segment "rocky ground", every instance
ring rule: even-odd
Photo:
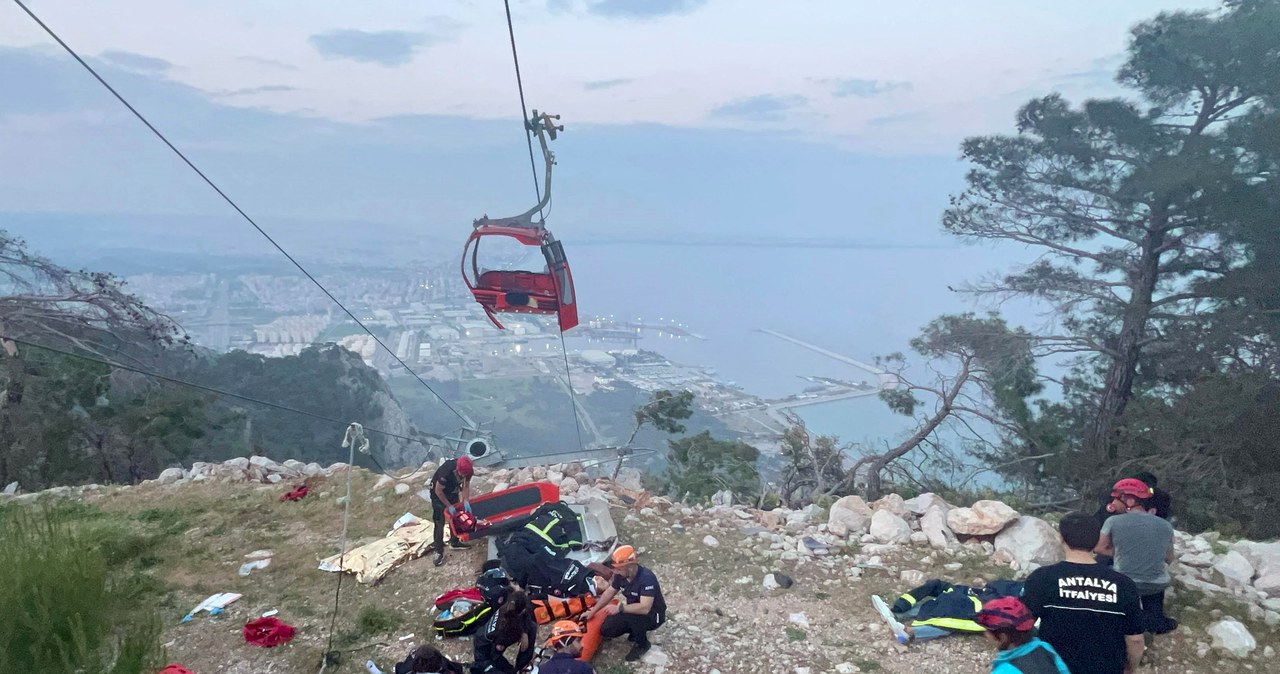
[[[908,500],[892,495],[871,504],[849,496],[824,509],[760,511],[724,502],[710,507],[691,507],[643,492],[634,473],[614,483],[571,465],[480,473],[475,487],[481,491],[543,478],[558,483],[567,501],[606,500],[624,540],[639,547],[643,563],[657,572],[669,604],[670,621],[653,635],[656,646],[641,664],[624,663],[625,644],[610,644],[595,661],[600,673],[894,672],[973,673],[988,672],[991,654],[981,638],[960,636],[908,647],[897,645],[870,605],[872,593],[889,599],[930,577],[977,585],[997,577],[1019,577],[1059,556],[1053,525],[991,500],[958,509],[930,494]],[[319,560],[337,552],[348,468],[254,458],[168,470],[160,479],[135,487],[64,488],[40,494],[0,497],[14,503],[74,498],[153,543],[144,570],[158,582],[168,656],[198,673],[315,672],[329,643],[336,576],[316,569]],[[1168,608],[1183,628],[1156,641],[1146,672],[1280,671],[1280,543],[1229,542],[1213,534],[1178,534],[1177,579]],[[447,565],[436,568],[426,558],[405,563],[372,587],[344,580],[333,631],[334,648],[358,648],[327,672],[362,672],[366,658],[387,670],[414,644],[429,639],[458,660],[469,660],[469,641],[436,641],[430,636],[430,600],[447,589],[469,585],[484,555],[477,549],[450,552]],[[380,539],[404,511],[427,517],[430,506],[415,495],[428,481],[433,465],[399,478],[352,470],[351,545]],[[286,646],[264,650],[246,644],[239,634],[243,623],[271,609],[299,632]],[[205,596],[227,590],[245,595],[222,616],[202,615],[183,625],[177,621]],[[239,576],[247,554],[270,550],[271,565]],[[299,503],[280,503],[278,496],[305,479],[313,494]]]

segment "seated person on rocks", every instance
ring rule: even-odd
[[[437,649],[429,645],[423,645],[414,650],[405,660],[395,665],[394,674],[463,674],[463,666],[450,660]]]
[[[501,603],[492,619],[474,636],[474,662],[470,668],[470,674],[513,674],[524,671],[532,662],[536,646],[537,626],[533,613],[532,604],[523,590],[513,589]],[[514,650],[516,654],[514,665],[507,659],[506,655]]]
[[[647,634],[665,622],[667,608],[657,577],[651,570],[638,564],[635,548],[629,545],[618,546],[612,555],[612,563],[615,570],[610,587],[602,593],[597,604],[582,615],[581,620],[589,625],[596,615],[602,612],[607,616],[600,625],[600,636],[605,639],[612,639],[626,634],[633,645],[625,659],[632,662],[641,658],[651,647]],[[622,594],[623,602],[613,602],[618,593]]]
[[[984,627],[986,640],[998,650],[992,665],[992,674],[1071,674],[1063,661],[1051,646],[1033,635],[1036,618],[1020,600],[1014,597],[1005,597],[986,602],[976,617],[976,622]]]
[[[1022,591],[1022,583],[1009,580],[993,580],[982,588],[951,584],[938,579],[933,579],[901,595],[891,607],[892,616],[884,616],[894,630],[904,632],[908,641],[926,641],[958,633],[981,634],[986,629],[975,620],[985,601],[1006,597],[1018,597]],[[898,619],[910,622],[905,625],[897,624]]]

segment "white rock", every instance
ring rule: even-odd
[[[614,482],[625,489],[636,491],[643,489],[642,480],[642,473],[638,469],[630,467],[625,467],[620,470],[617,478]]]
[[[905,543],[909,541],[912,532],[907,522],[887,509],[882,509],[875,512],[871,519],[870,533],[876,540],[882,543]]]
[[[828,528],[831,533],[838,536],[861,535],[867,532],[870,525],[872,510],[860,496],[845,496],[833,503],[830,509],[828,521]]]
[[[912,569],[901,570],[900,577],[904,588],[913,588],[924,584],[928,578],[927,574],[923,571]]]
[[[371,491],[378,491],[390,485],[395,482],[395,479],[388,475],[383,474],[379,478],[371,489]]]
[[[1239,541],[1231,546],[1231,550],[1242,554],[1254,568],[1257,577],[1253,582],[1253,587],[1260,591],[1272,594],[1280,593],[1280,542],[1262,543],[1247,541]]]
[[[801,666],[796,666],[794,669],[794,674],[811,674],[811,670],[809,667]]]
[[[1244,555],[1235,550],[1231,550],[1213,564],[1213,568],[1225,578],[1229,587],[1233,584],[1244,586],[1249,585],[1253,578],[1255,571],[1252,565]]]
[[[708,535],[703,538],[704,545],[711,547],[719,547],[719,542],[714,536]]]
[[[313,477],[321,474],[325,471],[318,463],[312,462],[307,464],[306,464],[302,470],[303,475],[310,477]]]
[[[763,587],[767,590],[780,589],[780,585],[777,581],[775,575],[772,573],[768,573],[763,580]]]
[[[886,510],[899,517],[905,517],[909,511],[904,501],[900,495],[896,494],[889,494],[869,505],[874,510]]]
[[[911,543],[919,545],[928,544],[930,539],[928,537],[924,532],[916,531],[911,533],[909,538]]]
[[[723,506],[731,506],[733,503],[733,495],[731,490],[721,490],[712,495],[711,501],[712,505]]]
[[[963,567],[963,563],[954,562],[952,563],[948,563],[943,565],[943,567],[946,571],[951,572],[959,571]]]
[[[1273,627],[1280,626],[1280,612],[1268,609],[1263,611],[1263,623],[1269,627]]]
[[[1016,520],[1019,515],[1013,508],[999,501],[981,500],[969,508],[956,508],[947,512],[947,525],[954,533],[964,535],[989,535],[998,533],[1006,526]]]
[[[932,508],[939,508],[944,511],[951,509],[951,506],[945,502],[942,498],[932,492],[926,493],[905,501],[904,504],[908,511],[917,515],[922,515]]]
[[[1064,555],[1059,535],[1052,525],[1038,518],[1027,516],[1021,516],[997,535],[995,539],[996,550],[1006,550],[1022,569],[1031,564],[1045,565],[1062,561]]]
[[[267,481],[272,484],[277,484],[281,482],[284,478],[281,474],[277,473],[269,473],[266,477]]]
[[[657,648],[652,648],[642,657],[642,662],[653,666],[660,669],[668,666],[669,658],[663,651]]]
[[[249,458],[249,462],[251,465],[260,467],[268,471],[279,471],[281,467],[276,461],[264,456],[254,456]]]
[[[1198,553],[1184,554],[1179,559],[1180,563],[1188,566],[1200,568],[1207,568],[1213,565],[1215,557],[1212,552],[1196,552]]]
[[[408,494],[411,489],[410,485],[406,483],[397,483],[394,488],[395,494],[399,495],[403,495]]]
[[[1271,658],[1275,657],[1276,651],[1272,646],[1268,645],[1264,649],[1263,653],[1264,657]]]
[[[239,470],[247,470],[251,464],[250,459],[246,457],[237,457],[224,461],[222,465],[228,468]]]
[[[1227,618],[1213,623],[1206,629],[1212,638],[1214,648],[1237,658],[1243,658],[1257,648],[1257,642],[1244,625],[1232,618]]]
[[[161,484],[173,484],[184,477],[184,472],[182,468],[178,467],[171,467],[162,471],[156,479]],[[5,493],[13,493],[6,489]],[[16,481],[12,486],[16,487]]]
[[[571,477],[566,477],[560,481],[559,486],[561,494],[573,494],[577,492],[579,488],[579,483]]]
[[[933,507],[926,511],[920,519],[921,532],[925,534],[929,542],[933,547],[946,549],[956,543],[956,537],[947,524],[947,511],[937,507]]]
[[[802,612],[798,613],[791,613],[788,619],[789,622],[806,628],[810,626],[807,616]]]
[[[854,674],[859,671],[855,665],[845,662],[836,665],[835,667],[837,674]]]

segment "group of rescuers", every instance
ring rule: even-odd
[[[1176,629],[1178,623],[1164,615],[1164,594],[1171,580],[1165,565],[1173,560],[1173,529],[1167,520],[1171,503],[1168,494],[1156,489],[1156,477],[1146,472],[1116,482],[1098,514],[1072,513],[1063,517],[1059,525],[1065,560],[1036,570],[1026,579],[1020,596],[1004,596],[982,603],[973,618],[997,653],[992,664],[992,674],[1131,674],[1138,668],[1150,638]],[[609,560],[614,572],[608,587],[600,588],[598,602],[576,619],[554,622],[546,646],[555,653],[536,667],[537,674],[594,674],[590,662],[601,641],[627,635],[633,645],[625,660],[636,661],[650,648],[648,633],[666,621],[666,605],[655,572],[640,565],[632,545],[616,547]],[[470,666],[470,674],[517,673],[533,666],[537,627],[528,597],[516,588],[475,638],[475,663]],[[437,566],[443,563],[443,515],[470,511],[471,460],[466,456],[442,462],[431,482]],[[396,668],[396,674],[432,672],[462,674],[463,666],[450,661],[431,646],[423,646]],[[911,640],[934,638],[947,632],[906,627]],[[503,654],[513,648],[517,650],[514,665]],[[449,542],[452,547],[467,547],[455,538]]]
[[[652,647],[647,634],[666,622],[667,608],[659,582],[653,571],[639,564],[636,549],[628,544],[615,547],[607,562],[613,573],[607,584],[598,576],[596,603],[574,619],[555,622],[545,645],[553,654],[536,665],[537,674],[594,674],[590,661],[603,640],[627,636],[632,645],[624,659],[636,662]],[[537,647],[537,628],[532,603],[523,590],[513,586],[507,591],[510,581],[496,562],[487,562],[481,581],[496,579],[505,586],[492,617],[474,636],[474,661],[469,667],[470,674],[513,674],[531,669]],[[468,456],[443,461],[429,483],[433,508],[435,566],[444,564],[444,516],[457,517],[460,512],[471,513],[471,479],[475,466]],[[454,663],[432,646],[421,646],[395,667],[395,674],[464,674],[464,665]],[[448,547],[465,548],[470,546],[452,536]]]

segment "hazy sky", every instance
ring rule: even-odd
[[[1211,7],[1204,1],[1109,0],[894,3],[841,0],[512,0],[528,104],[560,114],[570,129],[557,144],[562,182],[557,183],[558,218],[583,234],[745,229],[755,234],[876,235],[884,224],[937,233],[937,213],[964,169],[955,159],[963,136],[1011,130],[1014,111],[1031,97],[1059,90],[1074,100],[1118,92],[1111,80],[1132,25],[1165,9]],[[327,217],[426,225],[432,231],[526,207],[530,183],[502,3],[498,0],[328,1],[31,0],[31,6],[257,213],[302,218]],[[0,14],[0,211],[222,214],[226,212],[10,2],[4,1]]]

